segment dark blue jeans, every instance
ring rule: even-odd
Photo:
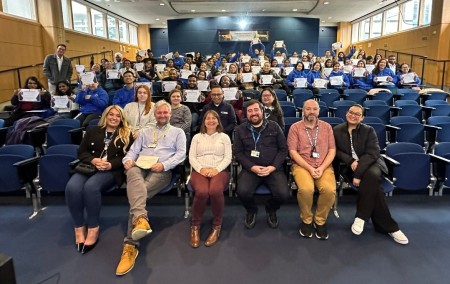
[[[102,172],[98,172],[90,177],[76,173],[72,176],[66,186],[66,202],[68,206],[76,227],[81,227],[85,225],[89,228],[93,228],[99,226],[99,218],[101,206],[101,193],[106,191],[117,185],[111,170]],[[86,211],[86,220],[84,217],[84,211]]]

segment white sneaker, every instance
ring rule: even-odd
[[[406,245],[409,242],[408,239],[404,233],[400,230],[397,231],[392,233],[389,233],[389,234],[393,239],[396,242],[400,244]]]
[[[356,235],[360,235],[363,232],[364,228],[365,221],[363,219],[356,217],[352,226],[351,227],[352,232]]]

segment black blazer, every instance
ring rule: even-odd
[[[367,169],[375,163],[379,166],[382,172],[386,174],[388,171],[387,167],[380,155],[380,150],[375,130],[370,126],[360,123],[352,132],[353,147],[359,159],[357,168],[354,173],[354,177],[359,179],[363,176]],[[354,160],[351,154],[351,150],[350,135],[348,131],[347,121],[334,127],[334,133],[336,145],[336,157],[347,166],[350,166]]]
[[[104,148],[105,128],[101,128],[97,126],[88,130],[83,138],[78,151],[78,157],[80,161],[86,163],[90,163],[95,158],[99,158]],[[124,178],[124,168],[122,162],[123,157],[125,156],[124,149],[124,143],[119,139],[114,146],[114,141],[118,133],[115,133],[112,138],[107,151],[108,162],[110,162],[112,167],[111,170],[113,172],[117,185],[122,185]],[[132,134],[130,134],[130,141],[126,149],[127,152],[133,142]]]

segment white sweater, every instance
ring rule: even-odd
[[[141,105],[139,106],[137,102],[131,102],[126,105],[124,109],[125,116],[128,123],[132,131],[133,132],[140,129],[148,127],[156,124],[156,120],[154,114],[155,105],[152,101],[151,108],[148,114],[145,114],[143,111],[145,106]],[[139,121],[139,116],[140,116],[140,120]]]
[[[227,166],[231,163],[232,153],[231,142],[229,136],[224,133],[217,133],[217,132],[211,135],[199,133],[194,136],[191,143],[189,154],[189,161],[194,170],[198,172],[203,168],[216,168],[220,172],[227,168]]]

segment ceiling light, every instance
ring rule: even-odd
[[[262,9],[262,12],[265,12],[266,10],[267,9]]]
[[[323,23],[326,21],[324,20],[320,21]]]
[[[226,10],[224,9],[222,9],[221,12],[226,12]]]
[[[166,5],[163,3],[158,4],[161,6],[162,6]]]
[[[195,12],[197,10],[191,10],[191,12]]]
[[[160,21],[160,19],[158,18],[154,19],[157,21]]]
[[[295,8],[291,10],[294,12],[297,12],[299,10]]]
[[[332,17],[328,17],[328,19],[332,19]]]
[[[328,5],[330,3],[328,2],[324,2],[324,5]]]
[[[239,25],[242,29],[246,28],[247,24],[248,24],[246,20],[242,19],[244,20],[239,21],[238,25],[239,23]]]

